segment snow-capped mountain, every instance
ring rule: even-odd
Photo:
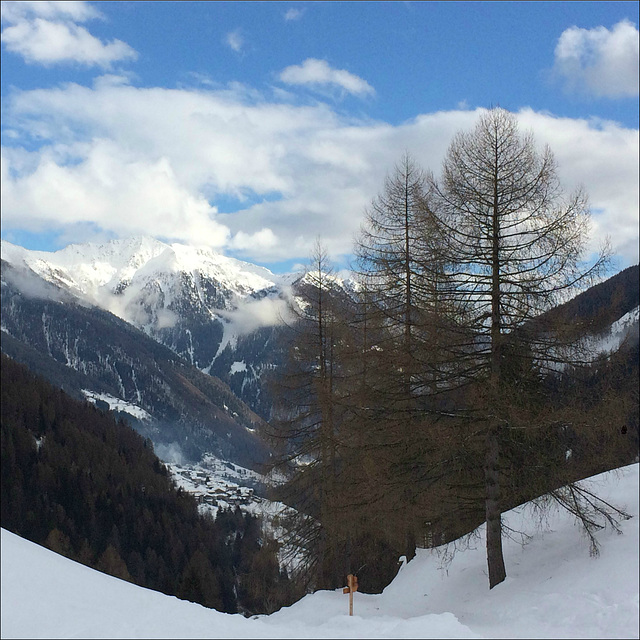
[[[74,301],[88,309],[95,308],[107,311],[140,330],[204,373],[218,378],[228,385],[233,393],[264,419],[269,419],[272,403],[264,384],[265,374],[282,363],[284,346],[278,341],[288,318],[290,299],[313,285],[313,276],[278,276],[264,268],[221,255],[208,248],[164,243],[147,236],[94,244],[71,245],[57,252],[29,251],[2,240],[2,260],[11,265],[14,289],[40,299]],[[565,314],[569,320],[584,323],[594,350],[610,350],[627,337],[637,340],[638,269],[635,265],[589,290],[552,312]],[[3,328],[15,337],[20,331],[25,341],[28,331],[19,328],[20,322],[33,324],[32,317],[17,321],[16,308],[3,301]],[[127,402],[136,402],[136,383],[132,380],[109,389],[90,389],[95,392],[108,394]],[[60,361],[67,365],[74,359],[79,360],[76,337],[70,334],[56,348],[61,350]],[[352,280],[331,276],[331,281],[349,297],[358,287]],[[40,348],[51,350],[47,321],[42,320]]]
[[[96,306],[84,303],[65,289],[43,279],[26,266],[16,267],[2,260],[2,351],[75,397],[91,401],[105,409],[110,408],[125,417],[141,434],[152,439],[160,456],[163,449],[177,451],[184,459],[198,461],[204,452],[212,452],[225,459],[249,466],[265,461],[269,453],[257,434],[263,421],[234,394],[229,387],[215,376],[204,374],[169,349],[130,324]]]
[[[270,402],[261,398],[259,379],[264,370],[273,368],[275,351],[267,352],[262,346],[273,338],[274,331],[287,316],[288,280],[277,276],[264,268],[227,257],[206,248],[164,243],[147,236],[96,244],[71,245],[57,252],[29,251],[2,240],[2,259],[18,268],[27,268],[87,305],[93,305],[110,312],[143,331],[204,372],[216,375],[229,384],[237,395],[266,418]]]
[[[268,419],[272,402],[264,387],[264,373],[276,369],[284,352],[277,339],[287,318],[288,304],[298,276],[276,276],[264,268],[220,255],[210,249],[163,243],[147,236],[98,244],[71,245],[57,252],[30,251],[2,240],[2,313],[3,351],[44,375],[70,393],[125,414],[138,430],[153,439],[157,446],[172,451],[176,442],[187,460],[197,461],[200,455],[213,450],[221,457],[246,464],[265,455],[250,442],[252,430],[259,429],[260,417]],[[213,400],[214,407],[193,397],[194,389]],[[158,351],[153,344],[168,346],[168,351]],[[234,422],[242,427],[236,439]],[[133,333],[126,327],[134,327],[144,335]]]
[[[31,251],[2,240],[2,258],[13,264],[21,263],[29,267],[45,279],[60,285],[64,285],[90,298],[94,296],[99,299],[104,293],[118,294],[129,288],[137,293],[145,287],[149,281],[164,275],[165,280],[175,274],[183,272],[191,275],[194,282],[201,274],[204,278],[219,282],[221,286],[241,296],[272,287],[277,277],[266,269],[223,256],[207,248],[198,248],[176,243],[167,244],[149,237],[125,238],[102,243],[71,244],[57,252]],[[206,303],[204,292],[197,291],[201,300]]]

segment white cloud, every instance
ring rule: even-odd
[[[233,31],[226,34],[225,38],[225,42],[233,51],[237,52],[241,52],[244,46],[244,38],[241,33],[239,28]]]
[[[123,149],[108,141],[96,140],[87,146],[82,162],[64,165],[53,150],[45,150],[39,155],[37,167],[34,171],[16,176],[11,150],[3,149],[2,162],[2,192],[3,222],[10,226],[17,221],[35,228],[50,226],[56,228],[90,222],[121,235],[151,234],[219,247],[224,246],[229,235],[228,229],[214,220],[216,211],[202,195],[191,193],[179,183],[168,159],[161,158],[154,161],[134,159]]]
[[[109,68],[114,62],[137,58],[137,52],[126,43],[116,39],[106,43],[93,36],[87,29],[76,24],[102,15],[91,6],[82,2],[2,2],[2,21],[10,24],[2,30],[2,43],[6,49],[23,57],[26,62],[47,65],[70,63]]]
[[[242,251],[267,251],[276,247],[278,243],[277,238],[271,229],[264,228],[254,233],[248,234],[243,231],[238,231],[229,243],[229,248]]]
[[[303,9],[290,8],[285,12],[284,17],[285,21],[293,21],[298,20],[302,17],[304,13]]]
[[[609,235],[615,252],[633,264],[637,263],[639,255],[638,239],[639,213],[638,205],[639,191],[639,154],[640,142],[638,130],[625,129],[612,122],[587,121],[582,119],[556,118],[529,110],[522,110],[519,118],[523,129],[530,128],[534,131],[537,142],[549,144],[557,160],[559,173],[566,187],[583,186],[588,194],[592,209],[593,235],[591,247],[594,251],[605,237]]]
[[[639,33],[637,27],[628,20],[622,20],[610,30],[602,26],[591,29],[585,29],[574,26],[564,31],[559,38],[555,51],[555,61],[554,70],[557,75],[563,78],[568,89],[587,92],[599,97],[618,98],[628,96],[637,96],[639,92]]]
[[[109,43],[104,43],[90,34],[85,28],[72,23],[54,22],[38,18],[32,21],[23,21],[2,30],[2,42],[9,51],[21,55],[26,62],[47,65],[73,62],[91,66],[95,65],[107,68],[114,62],[127,59],[135,59],[138,55],[130,46],[119,40],[114,40]]]
[[[238,300],[238,306],[233,311],[219,311],[220,315],[231,321],[233,332],[237,335],[244,335],[266,326],[277,326],[293,320],[288,301],[283,298],[274,298],[266,297],[259,300],[250,299]]]
[[[14,132],[10,147],[2,150],[2,230],[19,229],[90,229],[124,236],[142,233],[235,251],[250,261],[306,260],[318,235],[334,257],[351,252],[353,239],[362,221],[363,209],[383,186],[385,175],[407,149],[423,167],[438,171],[444,154],[456,130],[473,128],[479,112],[466,109],[424,114],[397,127],[383,122],[345,120],[325,104],[306,106],[256,99],[240,86],[218,90],[139,88],[119,82],[101,81],[90,87],[68,84],[58,88],[20,92],[6,96],[2,123]],[[558,160],[560,176],[568,188],[584,184],[591,198],[597,239],[610,233],[615,250],[631,264],[638,261],[638,132],[613,123],[559,118],[525,109],[518,114],[524,129],[531,128],[540,144],[549,143]],[[241,203],[238,211],[221,214],[216,208],[234,198]],[[26,151],[34,138],[45,143],[38,151]]]
[[[101,18],[102,14],[93,6],[86,2],[78,1],[47,1],[43,0],[27,1],[3,1],[1,5],[1,17],[3,21],[14,23],[27,19],[37,17],[56,20],[67,19],[77,22],[81,22],[96,18]]]
[[[334,69],[324,60],[308,58],[300,65],[293,65],[286,68],[281,72],[279,77],[281,81],[287,84],[298,85],[321,86],[333,85],[339,87],[348,93],[358,95],[375,94],[374,88],[361,78],[345,70]]]

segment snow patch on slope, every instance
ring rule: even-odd
[[[631,332],[634,326],[638,326],[640,315],[640,307],[637,307],[629,312],[613,323],[607,333],[601,336],[592,338],[590,346],[591,350],[596,353],[610,353],[619,348],[619,347]]]
[[[138,406],[108,394],[94,392],[86,389],[82,389],[82,392],[91,403],[95,404],[97,400],[107,403],[112,411],[124,412],[138,419],[143,420],[152,421],[152,416],[146,411]]]
[[[230,368],[230,374],[232,375],[236,373],[243,372],[247,371],[247,367],[245,362],[243,361],[236,361],[234,362],[233,362]]]

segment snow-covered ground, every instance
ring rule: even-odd
[[[396,578],[381,595],[354,594],[354,617],[347,616],[347,598],[340,590],[317,592],[272,615],[246,619],[241,616],[224,614],[127,583],[87,568],[2,530],[2,638],[83,638],[365,638],[378,637],[407,638],[639,638],[639,592],[638,463],[591,479],[600,496],[626,508],[633,518],[622,523],[623,536],[608,528],[598,534],[602,552],[598,558],[589,557],[589,545],[572,518],[563,512],[552,513],[541,531],[531,508],[526,505],[506,514],[511,527],[522,526],[533,539],[524,547],[514,540],[504,541],[508,579],[490,591],[487,584],[483,527],[471,548],[458,551],[446,569],[442,565],[443,549],[419,551],[416,558],[402,568]]]
[[[125,412],[134,417],[140,420],[152,421],[152,416],[142,408],[136,405],[106,393],[98,393],[86,389],[82,389],[82,392],[89,401],[95,404],[98,399],[108,404],[110,410],[115,411]]]

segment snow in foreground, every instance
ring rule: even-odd
[[[347,597],[339,591],[321,591],[272,615],[246,619],[241,616],[224,614],[124,582],[76,563],[2,530],[2,637],[91,638],[353,638],[376,637],[409,638],[536,638],[639,638],[639,592],[638,463],[616,472],[606,473],[589,480],[600,496],[626,508],[633,518],[622,523],[623,536],[609,529],[600,532],[601,557],[590,558],[588,544],[573,519],[564,513],[553,513],[541,532],[529,506],[508,512],[508,523],[515,528],[521,526],[534,538],[525,546],[507,539],[505,546],[508,579],[489,592],[486,575],[483,528],[473,547],[459,552],[445,571],[438,550],[421,550],[413,561],[404,566],[392,584],[380,595],[355,594],[354,617],[347,616]]]

